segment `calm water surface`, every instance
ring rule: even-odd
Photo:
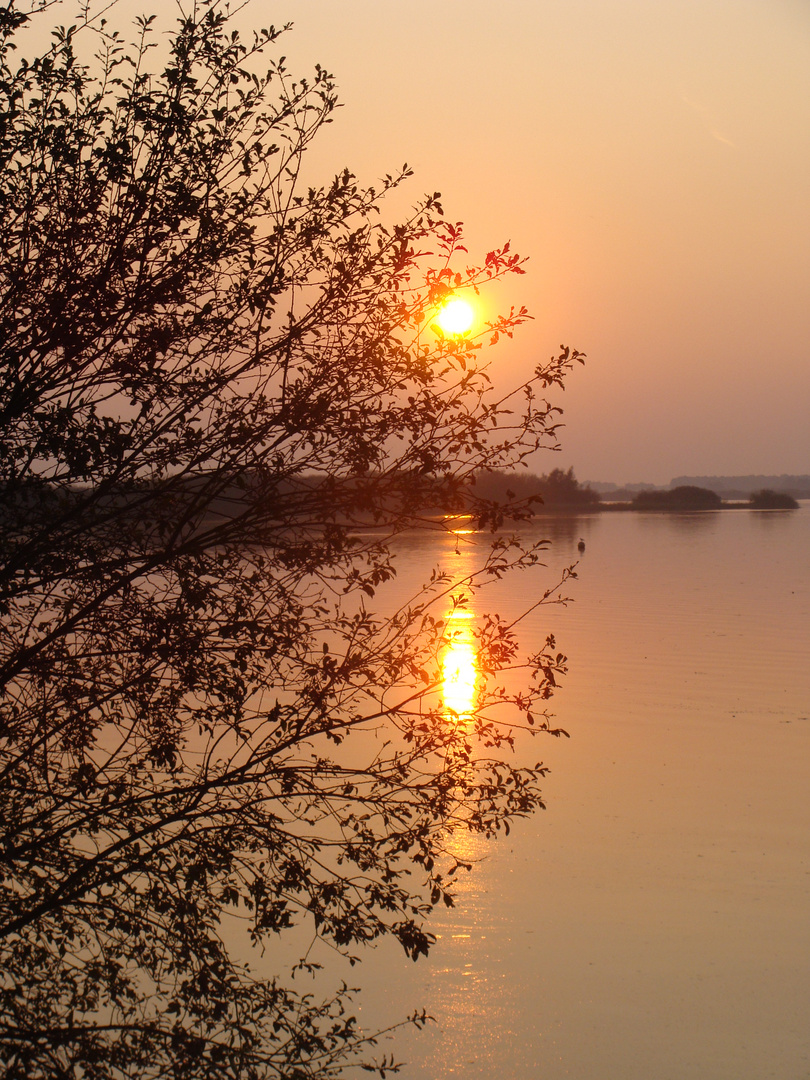
[[[409,1063],[404,1075],[412,1080],[560,1080],[808,1080],[810,1076],[810,505],[794,513],[731,512],[676,515],[605,514],[543,525],[552,540],[547,569],[506,581],[487,606],[512,613],[550,582],[553,570],[574,561],[579,536],[587,541],[568,608],[541,609],[527,626],[528,643],[539,644],[550,629],[570,658],[571,672],[553,708],[572,739],[534,742],[529,752],[553,767],[545,785],[548,809],[493,846],[471,838],[462,853],[479,861],[462,885],[458,906],[431,924],[439,939],[430,957],[414,965],[389,943],[369,953],[360,969],[334,972],[363,987],[361,1017],[366,1026],[383,1025],[422,1005],[437,1019],[425,1032],[399,1034],[379,1049]],[[477,558],[474,549],[456,557],[451,543],[421,539],[403,548],[397,589],[412,591],[432,564]]]

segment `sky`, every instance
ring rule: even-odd
[[[534,471],[573,466],[579,480],[665,484],[682,475],[810,474],[810,0],[383,0],[252,0],[239,24],[295,24],[280,42],[291,71],[306,76],[318,62],[336,76],[342,107],[309,150],[312,172],[325,178],[347,167],[368,185],[407,162],[416,174],[391,202],[391,221],[404,216],[425,192],[441,191],[447,217],[464,223],[472,262],[504,243],[529,258],[527,273],[496,295],[497,304],[527,305],[534,320],[491,354],[491,373],[499,389],[519,384],[563,343],[588,354],[587,365],[572,372],[565,393],[551,400],[564,408],[561,453],[532,461]],[[123,27],[139,11],[172,18],[176,7],[147,0],[117,0],[115,24]]]
[[[512,280],[506,300],[527,305],[535,318],[507,349],[492,354],[494,377],[505,386],[518,381],[563,342],[588,354],[558,402],[565,409],[561,454],[537,458],[537,471],[572,466],[580,480],[665,483],[677,475],[810,473],[810,0],[430,0],[279,0],[260,7],[263,22],[296,24],[283,41],[290,69],[304,73],[319,63],[335,74],[343,107],[312,150],[316,163],[335,171],[347,166],[369,184],[406,162],[416,171],[404,195],[406,208],[426,192],[441,191],[447,216],[464,222],[472,258],[506,241],[529,258],[526,277]]]

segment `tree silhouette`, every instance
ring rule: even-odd
[[[722,508],[722,499],[717,493],[708,489],[692,485],[682,485],[671,489],[662,491],[642,491],[637,493],[632,500],[632,505],[635,509],[644,510],[669,510],[678,511],[711,510]]]
[[[32,60],[16,60],[12,50],[38,16],[9,3],[0,13],[0,491],[0,685],[0,833],[0,1062],[12,1077],[330,1077],[368,1056],[369,1041],[347,1011],[345,987],[324,1002],[249,965],[226,944],[221,928],[228,911],[243,916],[257,945],[301,921],[342,952],[391,934],[414,959],[431,946],[424,919],[434,905],[451,902],[455,861],[445,853],[453,829],[493,833],[541,805],[542,764],[520,769],[506,755],[517,730],[553,731],[543,709],[565,662],[551,639],[522,660],[512,627],[492,617],[479,634],[480,700],[471,718],[449,717],[438,692],[448,577],[435,573],[425,592],[384,619],[368,605],[394,571],[390,540],[406,528],[443,526],[423,513],[425,489],[443,491],[448,509],[477,468],[506,468],[554,440],[555,410],[541,397],[581,356],[566,349],[508,395],[492,391],[482,349],[528,317],[522,309],[493,321],[482,335],[445,337],[430,328],[438,302],[523,268],[508,246],[467,267],[460,227],[444,219],[438,195],[427,196],[404,223],[388,228],[379,215],[381,200],[408,172],[363,188],[348,171],[308,191],[301,181],[303,152],[336,107],[333,79],[323,69],[294,80],[277,54],[281,31],[269,26],[244,43],[216,2],[183,15],[167,47],[143,17],[133,44],[87,12]],[[537,563],[541,550],[496,531],[481,580]],[[498,670],[525,663],[523,690],[510,696],[495,683]],[[480,506],[480,528],[503,525],[498,508]]]
[[[784,492],[775,491],[771,489],[764,488],[751,494],[749,498],[749,503],[753,509],[795,509],[799,507],[798,501],[789,494]]]

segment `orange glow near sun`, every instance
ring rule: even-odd
[[[451,336],[465,334],[471,327],[475,317],[475,311],[469,302],[457,296],[453,296],[442,305],[435,321],[445,335]]]

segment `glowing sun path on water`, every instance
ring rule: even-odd
[[[478,673],[475,644],[470,623],[474,616],[471,612],[463,610],[450,613],[447,617],[448,633],[442,656],[442,689],[444,705],[448,712],[462,719],[468,719],[473,711]]]

